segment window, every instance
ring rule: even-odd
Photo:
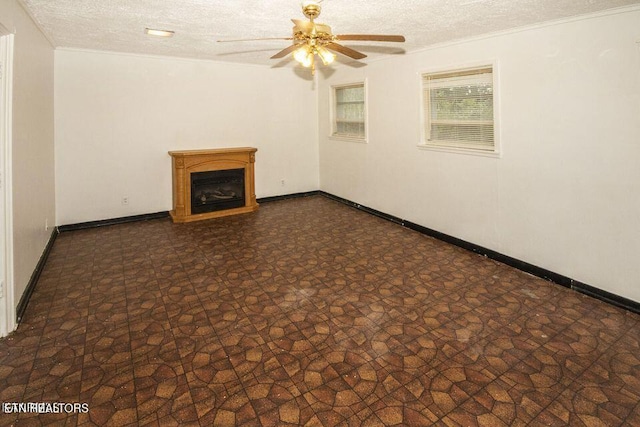
[[[361,140],[365,140],[366,136],[365,121],[365,87],[364,83],[355,84],[332,87],[333,95],[332,115],[333,121],[332,132],[332,136]]]
[[[422,74],[423,86],[424,132],[423,146],[459,149],[493,153],[497,152],[494,135],[493,69],[491,65],[485,67],[452,71],[448,72]]]

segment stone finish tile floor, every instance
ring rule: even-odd
[[[264,203],[256,213],[186,224],[172,224],[168,218],[63,233],[58,236],[18,330],[0,341],[0,402],[87,402],[89,413],[60,414],[0,413],[0,425],[53,425],[352,426],[433,425],[456,426],[595,426],[640,425],[640,316],[625,311],[320,196]]]

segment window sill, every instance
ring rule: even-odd
[[[340,135],[330,135],[329,138],[331,140],[341,141],[345,141],[359,143],[367,143],[367,138],[352,137]]]
[[[476,149],[468,148],[456,147],[433,145],[429,145],[422,143],[417,145],[418,148],[422,150],[444,152],[456,154],[467,155],[471,155],[483,157],[497,158],[501,158],[501,153],[498,151],[493,151]]]

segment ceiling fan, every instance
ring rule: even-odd
[[[230,42],[264,40],[292,40],[292,44],[271,57],[273,59],[282,58],[293,52],[293,58],[305,67],[310,68],[313,75],[315,71],[315,55],[319,57],[324,65],[328,65],[334,61],[336,56],[332,51],[336,52],[357,60],[365,58],[367,55],[337,43],[339,41],[372,41],[395,42],[404,42],[405,38],[401,35],[348,34],[338,35],[333,35],[329,26],[324,24],[316,23],[315,19],[320,15],[322,0],[307,0],[302,3],[302,12],[309,20],[291,19],[294,24],[292,37],[280,38],[267,38],[232,40],[219,40],[219,42]]]

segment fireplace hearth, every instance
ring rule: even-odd
[[[252,212],[258,209],[255,193],[254,168],[256,148],[236,148],[201,150],[175,151],[168,152],[172,158],[173,186],[173,209],[170,214],[174,222],[187,222],[236,214]]]

